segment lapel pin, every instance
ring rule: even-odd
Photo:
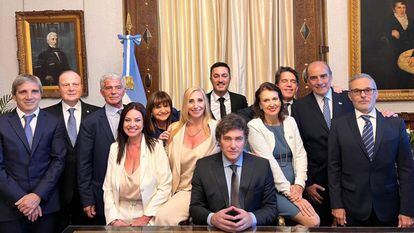
[[[89,113],[91,111],[87,110],[86,113]]]
[[[339,105],[342,105],[342,102],[338,102]]]

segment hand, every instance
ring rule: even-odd
[[[322,204],[323,200],[323,198],[318,192],[318,190],[325,191],[325,188],[317,184],[314,184],[307,187],[306,186],[306,190],[312,200],[317,203]]]
[[[342,91],[344,90],[340,87],[336,86],[332,86],[334,92],[339,94],[340,93],[344,92]]]
[[[299,185],[295,184],[290,186],[290,194],[288,195],[288,199],[293,202],[300,201],[302,199],[303,187]]]
[[[109,224],[112,226],[131,226],[122,220],[118,219],[117,219],[113,221]]]
[[[40,205],[28,216],[28,220],[32,222],[36,221],[38,218],[42,216],[42,211]]]
[[[235,217],[237,221],[238,220],[236,223],[236,227],[234,230],[234,231],[239,232],[244,230],[252,226],[253,220],[250,214],[247,212],[245,210],[234,207],[233,211],[237,212],[238,213]]]
[[[332,209],[332,214],[336,223],[341,226],[345,226],[347,224],[346,217],[346,213],[345,209],[341,208],[337,208],[339,209]]]
[[[413,227],[414,225],[413,218],[411,217],[400,214],[399,213],[398,220],[399,220],[398,227],[403,228]]]
[[[21,212],[26,216],[30,215],[37,207],[40,203],[41,199],[40,198],[37,194],[33,193],[28,193],[30,194],[27,194],[17,201],[15,204],[19,210]]]
[[[398,117],[398,115],[394,112],[387,110],[385,110],[380,113],[385,117]]]
[[[164,131],[164,132],[160,134],[158,139],[162,140],[166,140],[167,141],[169,139],[170,135],[171,132],[169,131]]]
[[[143,216],[136,218],[135,217],[130,225],[133,226],[144,226],[148,225],[149,222],[152,218],[152,216],[147,216],[143,215]]]
[[[399,39],[400,38],[400,34],[398,30],[392,30],[391,33],[392,37],[396,38],[394,39]]]
[[[224,231],[230,232],[234,232],[236,227],[236,223],[234,222],[232,222],[236,219],[234,216],[227,214],[229,212],[234,210],[236,208],[234,207],[229,207],[225,209],[223,209],[213,214],[211,218],[211,224],[216,227]]]
[[[311,204],[305,199],[301,199],[301,200],[294,202],[293,202],[299,209],[302,215],[305,216],[312,217],[316,215],[316,213]]]
[[[91,206],[87,206],[83,208],[83,210],[89,218],[94,218],[95,214],[96,216],[95,205],[89,205]]]

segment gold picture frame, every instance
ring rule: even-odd
[[[17,54],[19,66],[19,73],[27,73],[36,75],[40,78],[43,86],[43,97],[48,98],[59,98],[58,79],[59,74],[65,70],[71,69],[78,73],[81,78],[83,86],[83,96],[88,96],[86,49],[85,44],[84,15],[82,10],[61,10],[59,11],[42,11],[20,12],[15,12],[18,50]]]
[[[370,62],[366,57],[370,58],[368,55],[364,56],[360,55],[366,51],[366,49],[360,46],[369,44],[372,41],[362,41],[365,36],[361,33],[362,24],[366,25],[372,21],[368,21],[369,16],[363,16],[364,12],[361,12],[361,8],[366,9],[360,4],[369,4],[368,0],[362,3],[362,0],[348,0],[349,12],[349,36],[350,34],[349,41],[350,52],[349,61],[350,66],[349,68],[350,76],[358,73],[365,72],[371,75],[373,74],[363,69],[362,62]],[[399,82],[395,85],[403,85],[402,88],[389,87],[386,85],[378,85],[379,91],[378,101],[409,101],[414,100],[414,85],[404,86],[404,83],[397,81],[393,82]],[[384,17],[392,16],[392,8],[391,1],[374,1],[370,10],[372,12],[376,12],[376,6],[378,11],[390,11]],[[391,34],[391,30],[388,35],[386,31],[381,38],[379,38],[380,41],[386,43],[388,39],[387,36]],[[396,78],[391,75],[384,76],[387,80],[382,82],[386,83],[388,80]],[[385,62],[381,63],[377,63],[377,68],[382,69],[382,64],[388,64]],[[397,61],[393,60],[394,62],[389,63],[392,67],[396,66]],[[373,77],[378,84],[377,78],[384,78],[374,75]],[[373,20],[386,20],[381,17],[378,17]],[[387,6],[383,5],[382,7],[376,4],[388,4]],[[377,25],[381,25],[382,22],[376,22]],[[414,1],[410,1],[410,4],[414,5]],[[386,47],[382,51],[386,54]],[[372,56],[373,60],[379,56]],[[410,82],[414,81],[414,75],[413,80],[409,80]],[[374,65],[371,65],[371,71]],[[362,19],[367,21],[361,22]],[[375,64],[374,60],[371,64]],[[394,67],[389,69],[395,69]],[[386,27],[385,23],[383,26]]]

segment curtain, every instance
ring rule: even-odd
[[[230,90],[246,96],[249,102],[253,104],[254,92],[261,83],[267,81],[274,82],[274,74],[280,65],[294,66],[294,51],[292,7],[292,0],[159,0],[158,4],[160,45],[160,89],[170,93],[175,107],[181,108],[182,96],[186,89],[193,86],[200,86],[208,93],[212,88],[209,78],[210,66],[218,61],[223,61],[229,64],[231,71],[231,78]]]

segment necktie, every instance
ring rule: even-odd
[[[25,115],[24,117],[25,123],[24,129],[27,140],[30,148],[32,147],[33,135],[33,134],[32,130],[30,126],[30,122],[31,122],[35,115],[33,114],[29,115]]]
[[[230,194],[231,200],[231,206],[233,206],[239,208],[240,208],[239,197],[239,181],[237,177],[237,165],[232,164],[232,165],[229,166],[232,170],[233,171],[231,179],[231,196]]]
[[[330,109],[329,106],[329,99],[326,97],[324,97],[323,100],[324,101],[323,108],[323,115],[328,127],[329,129],[331,125]]]
[[[289,114],[290,116],[289,112],[288,107],[289,109],[290,103],[285,103],[283,104],[284,106],[283,114],[288,116]]]
[[[67,128],[69,137],[72,144],[72,146],[74,146],[76,141],[77,135],[77,133],[76,120],[74,116],[74,112],[75,108],[72,108],[68,109],[70,115],[67,124]]]
[[[221,120],[226,114],[226,108],[224,104],[225,99],[222,97],[221,96],[218,100],[220,103],[220,112]]]
[[[374,145],[373,128],[373,127],[371,122],[369,118],[371,117],[368,115],[362,115],[361,117],[365,122],[365,123],[362,134],[362,139],[368,154],[369,159],[370,159],[371,162],[372,160]]]

